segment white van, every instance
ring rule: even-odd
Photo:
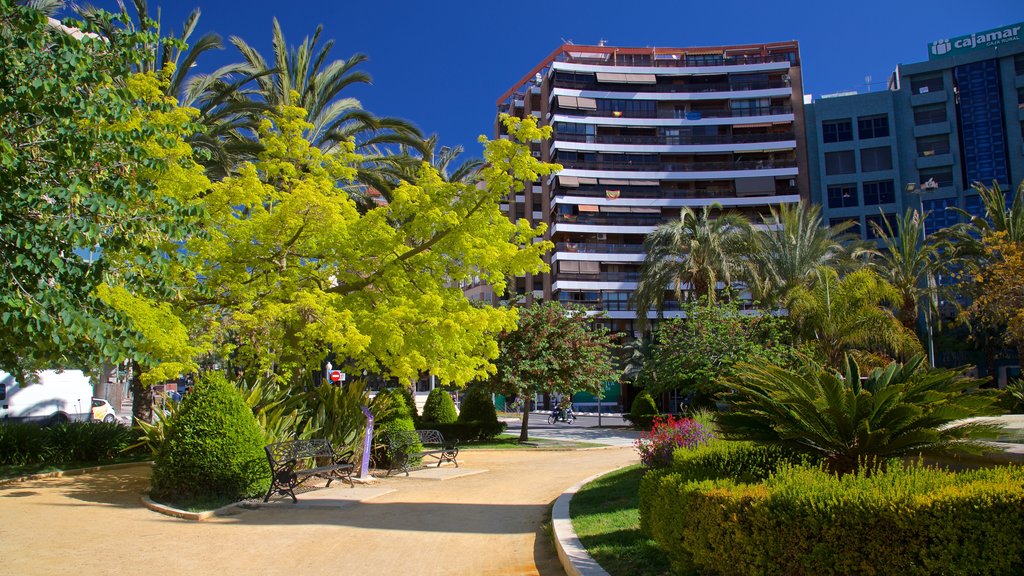
[[[38,383],[23,386],[9,373],[0,370],[0,422],[35,422],[47,424],[57,424],[72,421],[90,421],[92,407],[93,387],[88,377],[81,370],[66,370],[60,371],[48,370],[38,372]]]

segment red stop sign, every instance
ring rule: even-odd
[[[333,370],[329,372],[329,378],[331,382],[341,382],[343,374],[340,370]]]

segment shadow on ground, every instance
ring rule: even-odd
[[[84,502],[129,508],[137,508],[141,506],[139,496],[149,490],[149,472],[147,466],[145,471],[129,468],[101,473],[90,473],[64,477],[22,481],[0,486],[0,499],[6,498],[23,497],[37,494],[39,490],[58,488],[62,494],[68,498]]]

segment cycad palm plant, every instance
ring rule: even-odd
[[[902,326],[887,306],[900,300],[900,292],[870,269],[860,269],[840,278],[837,272],[830,268],[820,268],[811,287],[798,286],[792,291],[788,304],[790,315],[801,337],[813,346],[817,347],[830,366],[839,367],[845,354],[852,353],[864,359],[875,353],[890,356],[908,356],[921,352],[921,345],[914,332]]]
[[[819,268],[826,266],[846,268],[851,264],[854,236],[848,233],[853,223],[847,222],[834,226],[825,227],[820,216],[820,206],[800,204],[794,205],[783,204],[770,209],[770,215],[765,218],[766,227],[759,229],[752,228],[750,234],[750,253],[746,263],[746,277],[748,286],[754,299],[770,307],[784,303],[790,291],[799,286],[807,286],[812,282]]]
[[[645,240],[646,256],[641,268],[639,282],[634,294],[638,323],[642,326],[646,324],[647,312],[652,306],[661,314],[666,290],[672,290],[680,303],[687,298],[698,299],[705,296],[711,304],[717,300],[719,282],[728,289],[738,279],[749,222],[740,215],[728,213],[712,218],[712,210],[720,210],[721,206],[716,203],[704,206],[699,213],[688,207],[684,207],[678,220],[658,226]]]
[[[853,472],[863,467],[870,469],[890,458],[923,455],[984,452],[986,447],[976,438],[993,435],[998,428],[989,422],[963,419],[996,414],[996,391],[976,389],[980,381],[965,376],[965,369],[943,369],[921,370],[923,356],[917,355],[904,364],[893,363],[873,371],[864,379],[853,357],[846,357],[841,375],[828,368],[808,365],[799,370],[790,370],[770,364],[744,364],[729,384],[734,391],[731,410],[715,416],[719,431],[726,439],[747,440],[773,444],[822,457],[830,470],[839,473]]]

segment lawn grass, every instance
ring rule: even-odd
[[[583,545],[596,561],[613,576],[657,576],[671,574],[671,567],[663,552],[656,542],[642,535],[639,530],[638,489],[644,469],[637,465],[608,474],[588,484],[575,494],[570,505],[570,514],[574,528]]]
[[[0,480],[56,472],[64,472],[77,469],[118,464],[152,461],[153,456],[148,453],[144,455],[127,456],[110,460],[90,462],[77,462],[58,465],[47,463],[41,463],[22,465],[0,465]]]

